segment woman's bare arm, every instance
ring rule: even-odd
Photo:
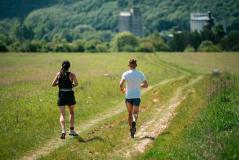
[[[78,85],[78,81],[75,74],[72,73],[73,83],[73,87],[76,87]]]
[[[59,79],[59,73],[57,73],[52,83],[52,87],[54,87],[58,85]]]

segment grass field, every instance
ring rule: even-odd
[[[200,75],[206,75],[210,73],[212,69],[216,68],[226,72],[232,72],[236,75],[239,71],[239,54],[235,53],[220,53],[216,54],[212,53],[182,54],[161,53],[157,54],[143,54],[139,53],[131,54],[62,54],[19,54],[0,54],[0,103],[1,107],[0,128],[0,147],[1,159],[18,159],[25,155],[29,155],[52,139],[59,139],[60,128],[58,119],[59,113],[56,103],[57,95],[57,89],[51,87],[51,81],[60,68],[61,62],[66,59],[70,60],[71,64],[71,71],[75,72],[79,81],[79,85],[75,90],[75,94],[77,103],[76,112],[76,129],[79,130],[92,119],[99,117],[118,107],[124,98],[119,91],[118,86],[121,75],[127,69],[127,62],[129,58],[136,58],[139,64],[138,69],[144,72],[151,86],[156,85],[153,89],[144,94],[139,122],[138,126],[143,126],[145,121],[149,121],[150,117],[163,116],[163,111],[161,115],[156,115],[158,108],[162,110],[167,109],[168,102],[177,90],[179,88],[186,85],[196,77]],[[127,113],[124,111],[116,115],[99,122],[95,125],[90,127],[81,133],[81,137],[77,139],[68,139],[65,143],[61,142],[61,146],[55,148],[52,152],[41,158],[48,159],[122,159],[122,152],[129,150],[125,146],[133,146],[135,142],[128,137],[128,129],[126,117]],[[190,95],[180,104],[179,114],[176,115],[171,124],[177,126],[177,119],[184,119],[180,113],[184,114],[183,107],[187,108],[191,105],[197,104],[198,108],[193,108],[186,113],[187,115],[196,114],[200,114],[205,107],[204,103],[206,99],[203,95],[209,84],[208,80],[205,77],[204,80],[181,90]],[[144,155],[135,158],[156,159],[162,156],[161,154],[152,155],[162,144],[159,136],[152,148],[152,151],[148,150]],[[189,99],[193,96],[189,90],[195,90],[194,99]],[[168,83],[157,84],[171,79]],[[180,122],[182,127],[188,122]],[[170,142],[167,139],[165,143]],[[177,158],[181,160],[180,155]],[[119,106],[124,108],[124,105]],[[187,143],[182,140],[182,143]]]
[[[238,126],[239,114],[238,103],[239,95],[238,93],[239,81],[238,77],[233,76],[227,77],[223,76],[221,79],[213,77],[208,77],[199,83],[194,88],[195,90],[179,107],[177,111],[177,115],[172,121],[169,127],[158,137],[154,143],[154,145],[143,154],[138,155],[133,159],[211,159],[238,159],[239,155],[239,142],[238,138],[239,131]],[[231,84],[225,85],[225,80]],[[205,95],[207,95],[207,99],[205,99]]]

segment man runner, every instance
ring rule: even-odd
[[[124,94],[125,92],[125,101],[128,112],[128,121],[130,128],[131,138],[134,138],[134,134],[136,133],[136,123],[138,116],[139,108],[141,100],[140,99],[140,88],[147,88],[148,86],[148,84],[143,73],[139,71],[136,70],[137,65],[137,61],[134,59],[130,59],[128,65],[128,66],[130,69],[122,74],[122,77],[120,83],[120,89]],[[126,81],[126,89],[124,88],[124,84]]]

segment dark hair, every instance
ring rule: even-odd
[[[137,64],[137,60],[135,59],[131,59],[129,60],[129,64],[132,68],[136,68]]]
[[[60,77],[62,77],[66,76],[66,74],[68,70],[70,67],[70,62],[67,60],[66,60],[62,62],[62,67],[60,71]]]

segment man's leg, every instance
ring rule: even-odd
[[[133,105],[128,102],[126,102],[126,106],[128,111],[128,121],[130,128],[132,127],[132,123],[133,117],[132,118],[133,109]]]
[[[136,133],[136,123],[138,116],[139,107],[137,106],[133,106],[133,111],[132,118],[133,120],[132,119],[132,124],[131,128],[132,126],[131,131],[131,137],[134,138],[134,134]]]
[[[140,106],[133,106],[133,121],[136,122],[138,117],[139,107]]]

